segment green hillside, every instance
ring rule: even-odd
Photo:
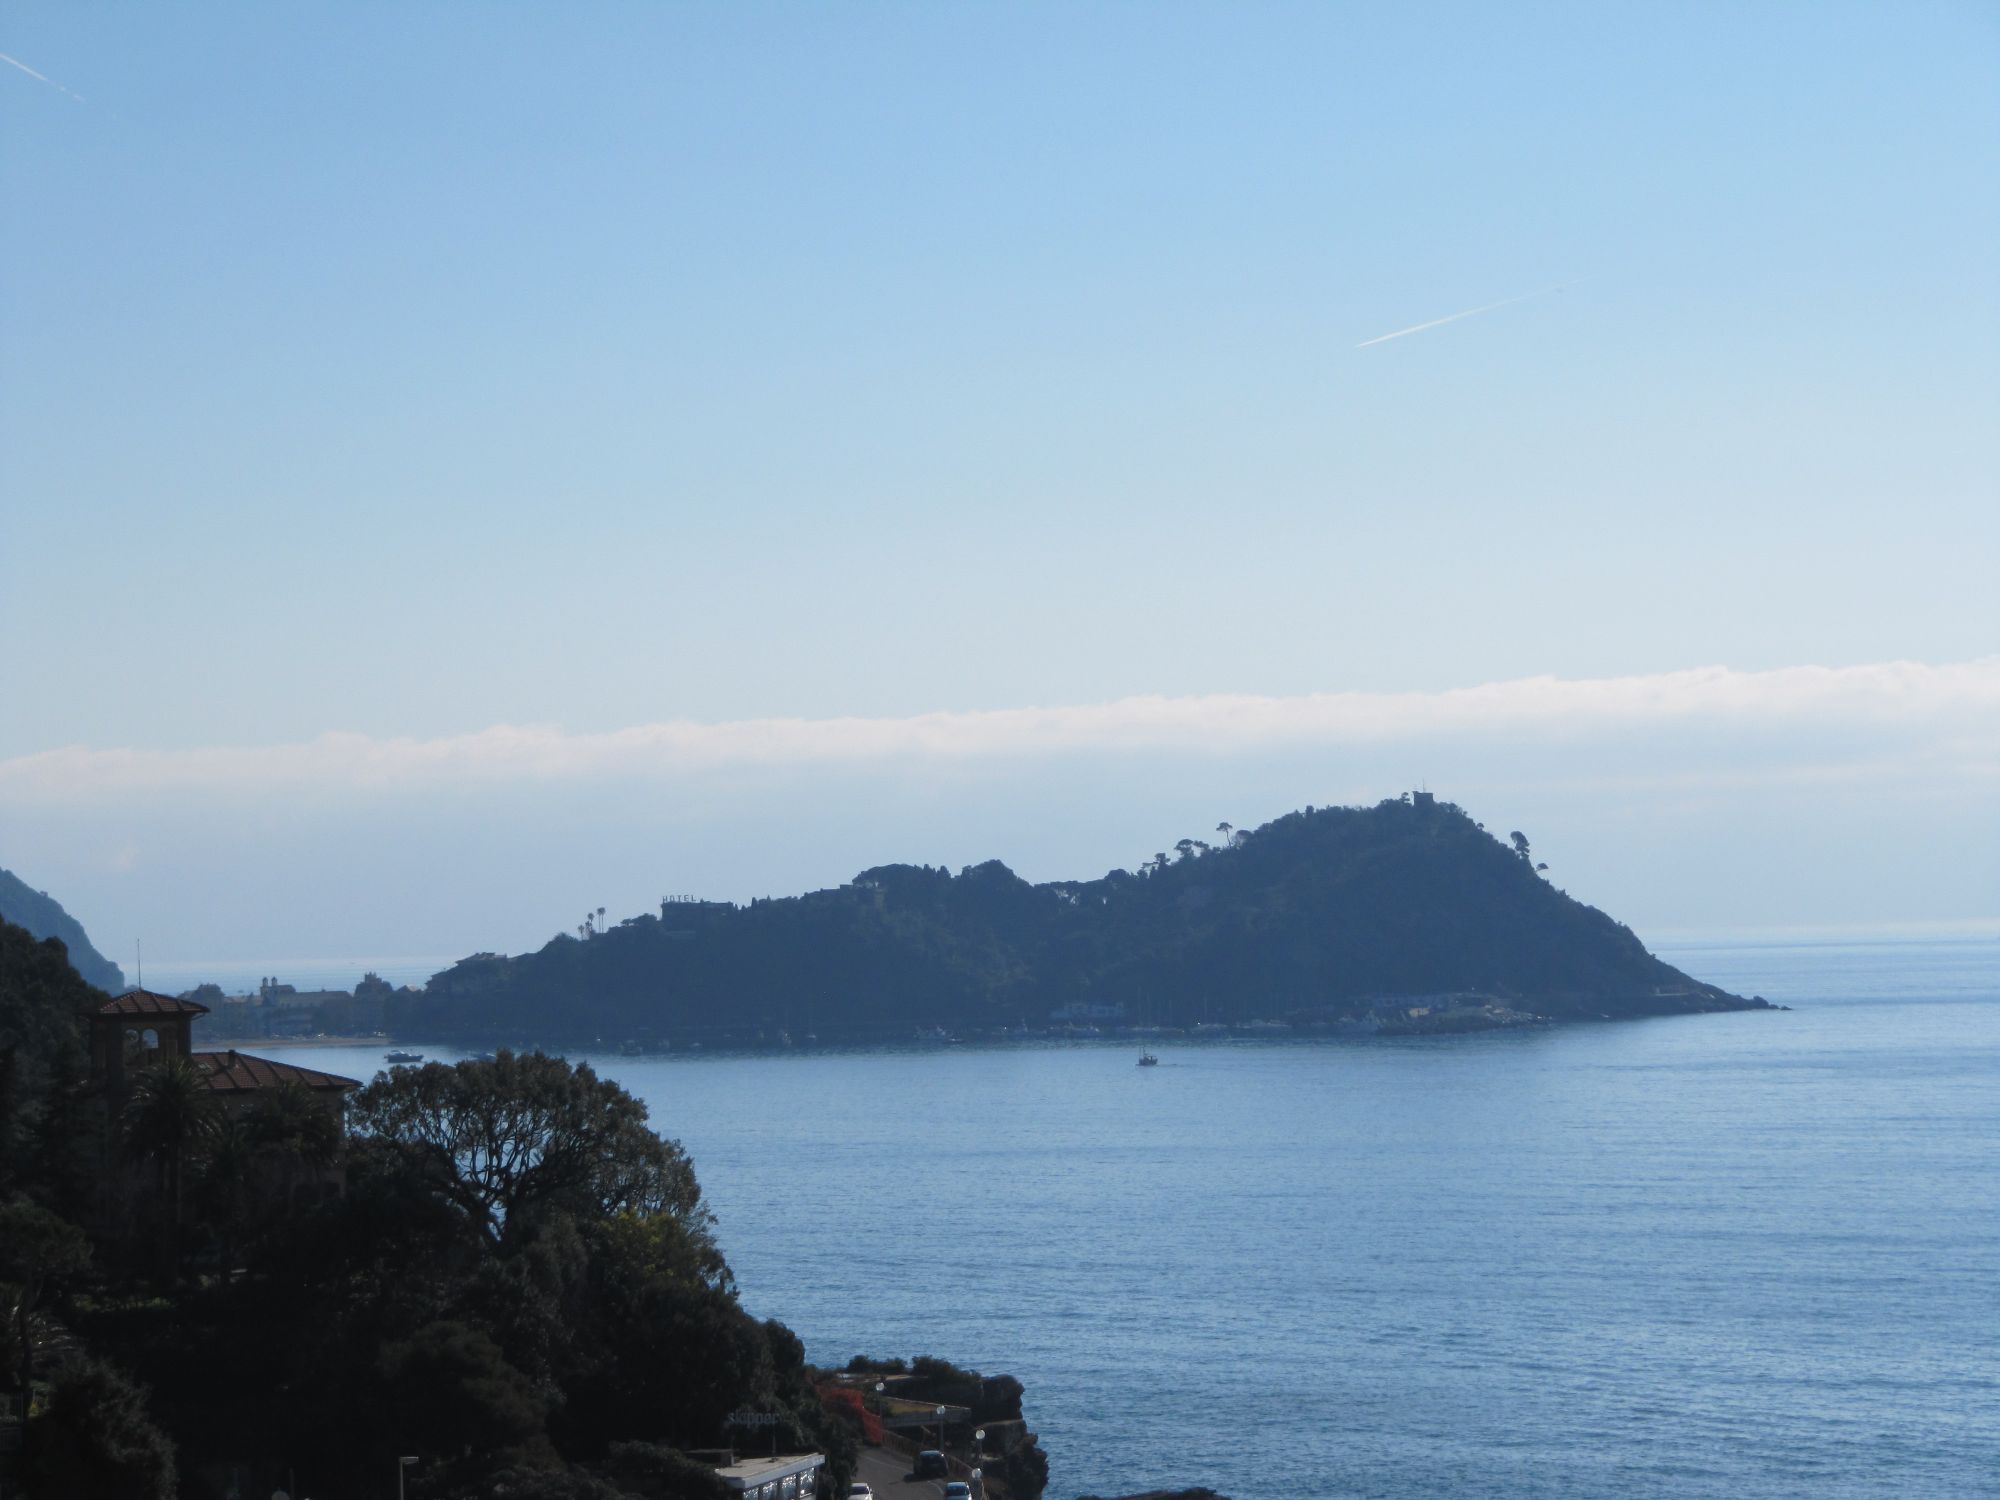
[[[513,1037],[687,1037],[814,1032],[823,1039],[907,1035],[913,1026],[971,1030],[1040,1024],[1076,1006],[1118,1007],[1123,1019],[1167,1026],[1358,1015],[1379,999],[1474,991],[1509,1006],[1556,1018],[1666,1014],[1754,1006],[1654,959],[1628,928],[1550,885],[1524,850],[1490,836],[1459,807],[1417,796],[1365,808],[1306,809],[1208,845],[1188,839],[1136,871],[1114,870],[1098,880],[1030,884],[996,861],[959,871],[896,864],[863,871],[843,887],[738,907],[716,902],[675,905],[514,958],[480,954],[442,973],[391,1018],[407,1034]]]
[[[120,967],[102,956],[91,943],[82,926],[58,902],[44,892],[35,890],[9,871],[0,868],[0,918],[25,929],[38,939],[55,938],[63,943],[70,962],[88,983],[115,995],[127,987]]]

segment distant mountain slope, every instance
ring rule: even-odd
[[[958,873],[901,864],[864,871],[848,886],[738,907],[721,903],[672,904],[583,939],[564,935],[516,959],[487,954],[461,961],[391,1015],[406,1035],[622,1038],[787,1029],[824,1038],[907,1034],[910,1027],[985,1028],[1043,1022],[1065,1006],[1121,1006],[1125,1018],[1164,1025],[1361,1014],[1372,998],[1474,991],[1551,1017],[1628,1016],[1745,1008],[1758,1004],[1701,983],[1650,955],[1629,929],[1549,885],[1521,850],[1496,841],[1459,808],[1418,796],[1375,806],[1295,812],[1212,849],[1188,839],[1138,872],[1114,870],[1100,880],[1029,885],[996,860]]]
[[[61,941],[68,952],[70,963],[88,983],[116,995],[127,988],[121,968],[102,956],[91,943],[82,926],[51,896],[33,889],[9,871],[0,868],[0,918],[24,928],[37,939],[53,937]]]

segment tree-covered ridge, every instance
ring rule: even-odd
[[[1549,884],[1522,834],[1500,842],[1456,806],[1418,795],[1365,808],[1306,808],[1247,832],[1220,825],[1216,843],[1185,839],[1140,866],[1091,880],[1029,884],[996,860],[960,870],[893,864],[863,871],[847,886],[743,906],[676,902],[603,930],[593,923],[516,959],[484,954],[448,969],[392,1017],[401,1030],[428,1035],[686,1037],[813,1032],[823,1038],[906,1034],[910,1027],[992,1028],[1041,1024],[1076,1007],[1113,1007],[1126,1019],[1167,1026],[1358,1014],[1379,997],[1475,992],[1549,1016],[1643,1015],[1734,1008],[1753,1004],[1697,981],[1650,955],[1629,929]]]
[[[97,952],[80,924],[52,896],[32,888],[8,870],[0,869],[0,918],[26,929],[37,938],[56,938],[64,945],[69,961],[86,982],[115,994],[126,988],[121,968]]]

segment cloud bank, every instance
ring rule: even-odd
[[[179,750],[67,747],[0,760],[0,802],[68,800],[163,792],[333,791],[671,775],[717,769],[1146,753],[1231,755],[1276,750],[1444,741],[1549,742],[1622,735],[1721,734],[1751,740],[1772,737],[1918,744],[1965,767],[2000,763],[2000,656],[1947,665],[1900,662],[1833,668],[1807,666],[1755,672],[1709,667],[1653,675],[1577,680],[1537,677],[1435,692],[1131,697],[1094,705],[928,713],[904,717],[764,718],[724,722],[666,721],[599,733],[569,733],[555,726],[501,725],[462,735],[420,740],[334,732],[300,744]]]

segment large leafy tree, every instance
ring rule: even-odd
[[[555,1500],[607,1500],[622,1489],[707,1497],[714,1479],[657,1444],[708,1447],[726,1439],[728,1414],[741,1405],[778,1414],[777,1442],[827,1452],[829,1482],[843,1489],[853,1464],[852,1438],[816,1399],[798,1340],[778,1324],[760,1324],[740,1306],[686,1153],[650,1129],[643,1104],[587,1067],[544,1056],[503,1054],[496,1060],[389,1072],[352,1099],[352,1139],[327,1142],[324,1111],[308,1099],[277,1093],[224,1129],[179,1091],[173,1066],[147,1070],[124,1125],[166,1178],[178,1142],[213,1225],[227,1237],[244,1228],[242,1274],[141,1305],[78,1310],[76,1330],[95,1346],[113,1350],[157,1391],[161,1418],[195,1466],[231,1454],[296,1465],[315,1493],[362,1493],[379,1450],[424,1455],[411,1480],[413,1500],[509,1493]],[[132,1457],[131,1473],[90,1468],[117,1458],[92,1447],[72,1405],[46,1430],[66,1472],[87,1478],[55,1493],[147,1494],[143,1428],[116,1450]],[[348,1191],[333,1198],[310,1193],[273,1212],[271,1187],[324,1161],[329,1146],[342,1152]],[[133,1403],[106,1387],[115,1428]],[[373,1432],[387,1445],[360,1451],[352,1435]],[[224,1265],[240,1264],[225,1238]]]
[[[41,1207],[24,1201],[0,1205],[0,1280],[15,1289],[13,1309],[19,1361],[18,1386],[23,1392],[29,1388],[32,1370],[31,1314],[48,1281],[84,1270],[91,1256],[88,1240],[80,1229]]]
[[[38,1496],[88,1496],[95,1500],[171,1500],[177,1491],[174,1447],[147,1411],[147,1392],[112,1366],[96,1359],[74,1359],[57,1371],[48,1402],[27,1428],[29,1493]]]
[[[432,1190],[490,1246],[510,1243],[527,1235],[541,1219],[558,1212],[589,1221],[623,1213],[672,1216],[709,1246],[708,1216],[691,1163],[678,1143],[664,1140],[648,1127],[646,1105],[587,1066],[551,1056],[502,1052],[494,1060],[391,1070],[355,1097],[352,1118],[355,1129],[390,1143],[424,1175]],[[726,1282],[727,1270],[716,1254],[711,1274]]]
[[[436,1453],[453,1454],[521,1447],[542,1436],[546,1412],[543,1398],[529,1378],[506,1360],[500,1347],[484,1330],[461,1323],[441,1320],[417,1330],[409,1339],[390,1344],[380,1361],[397,1444]]]
[[[87,1090],[78,1053],[62,1052],[52,1060],[43,1102],[22,1142],[21,1174],[32,1196],[74,1221],[86,1218],[97,1184],[97,1163],[101,1155],[102,1135],[108,1123]]]

